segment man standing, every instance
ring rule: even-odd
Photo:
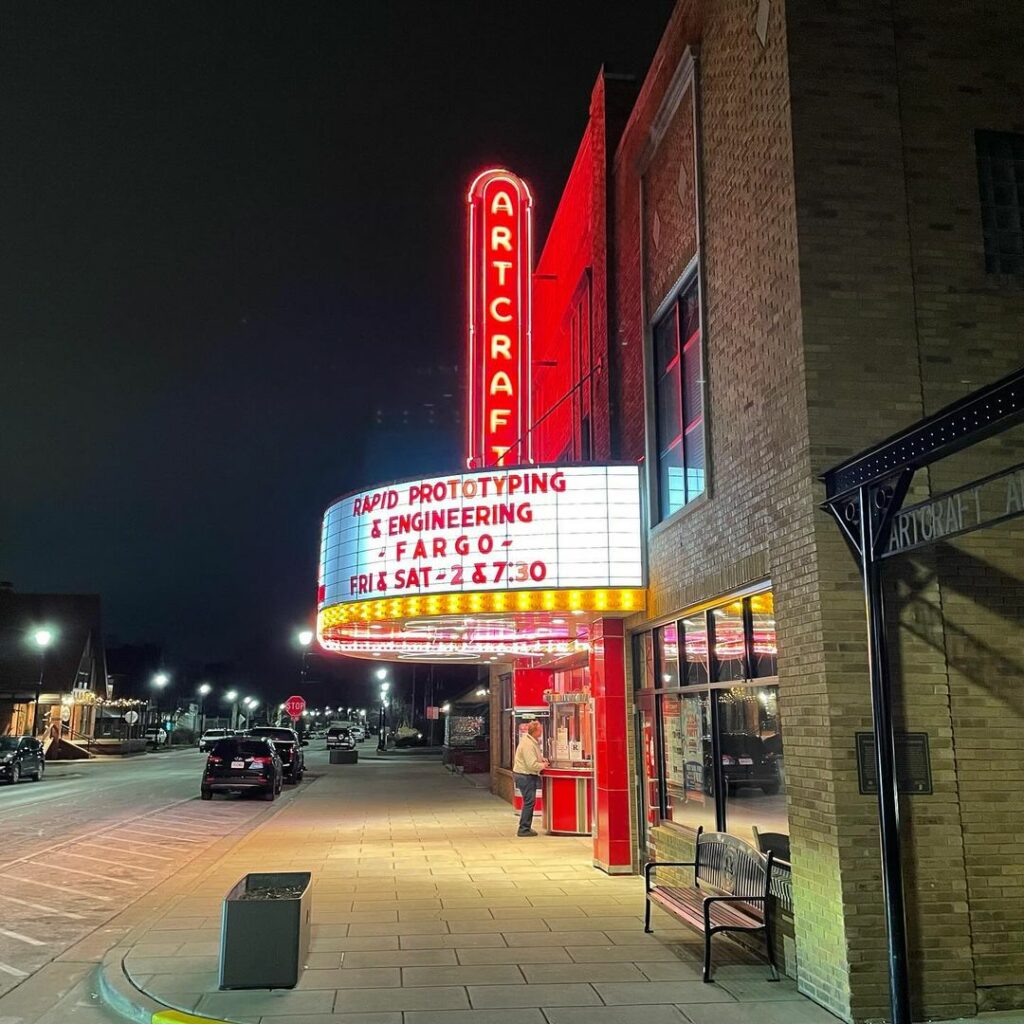
[[[530,722],[517,747],[514,760],[513,769],[515,783],[522,795],[522,810],[517,834],[519,837],[536,836],[537,832],[532,829],[532,821],[537,793],[541,780],[540,773],[549,763],[544,759],[540,743],[543,730],[540,721]]]

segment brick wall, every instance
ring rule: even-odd
[[[819,4],[788,4],[795,171],[812,464],[815,472],[1007,371],[1021,360],[1022,295],[1018,285],[984,275],[973,138],[977,126],[1020,131],[1022,74],[1013,43],[1024,31],[1020,7],[840,2],[822,19]],[[1001,572],[1003,590],[1019,588],[1019,546],[973,538],[948,552],[910,557],[891,564],[891,609],[899,627],[893,649],[902,724],[930,735],[936,794],[904,799],[909,926],[916,1014],[944,1017],[973,1013],[976,1005],[1010,1005],[1022,992],[1024,947],[982,935],[988,924],[1005,937],[1021,931],[1020,859],[998,839],[1009,819],[987,813],[995,803],[1019,814],[1001,779],[1020,771],[1020,758],[993,727],[1001,719],[1013,733],[1016,715],[997,686],[949,658],[969,624],[973,642],[998,659],[1013,642],[1007,624],[1021,625],[1019,596],[994,613],[983,597]],[[887,1013],[883,924],[878,902],[864,898],[880,886],[877,856],[864,856],[877,837],[873,805],[854,788],[851,735],[871,722],[864,681],[859,584],[843,546],[819,533],[818,564],[823,584],[820,607],[826,643],[826,684],[836,758],[834,782],[843,810],[836,823],[851,975],[851,1013],[860,1019]],[[918,475],[912,498],[980,475],[999,463],[975,450],[966,476],[950,461]],[[984,557],[964,564],[964,550],[989,545]]]

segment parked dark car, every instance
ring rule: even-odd
[[[298,783],[302,779],[304,771],[304,755],[301,747],[308,745],[308,741],[299,739],[298,735],[292,728],[264,726],[251,728],[246,735],[264,738],[271,741],[279,754],[282,763],[285,779],[291,783]]]
[[[210,800],[215,792],[223,792],[255,790],[261,792],[265,800],[272,800],[280,793],[283,777],[281,760],[273,744],[267,739],[260,737],[234,736],[218,740],[208,756],[201,784],[201,799]]]
[[[773,795],[779,792],[781,780],[776,754],[770,749],[770,745],[759,736],[745,733],[721,733],[720,740],[722,774],[728,792],[732,793],[744,786],[759,788],[767,795]]]
[[[234,730],[222,728],[206,729],[202,734],[198,742],[198,748],[200,752],[207,752],[221,739],[234,735]]]
[[[38,782],[42,779],[45,769],[45,757],[42,744],[34,738],[25,736],[21,737],[0,737],[0,778],[12,783],[16,783],[26,777]]]
[[[326,745],[327,749],[356,749],[357,743],[356,739],[351,730],[347,727],[334,726],[328,729],[326,739]]]

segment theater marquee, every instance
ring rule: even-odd
[[[321,643],[330,638],[330,628],[348,623],[528,612],[543,616],[560,612],[627,613],[643,608],[644,569],[642,556],[639,472],[634,465],[500,468],[393,484],[348,495],[327,508],[323,522],[320,568],[319,617]]]

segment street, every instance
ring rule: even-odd
[[[198,799],[199,779],[204,756],[192,747],[126,759],[48,763],[43,781],[0,786],[0,996],[120,912],[226,835],[241,835],[278,806],[251,799],[221,799],[205,804]],[[286,786],[280,799],[290,799],[295,788]]]

